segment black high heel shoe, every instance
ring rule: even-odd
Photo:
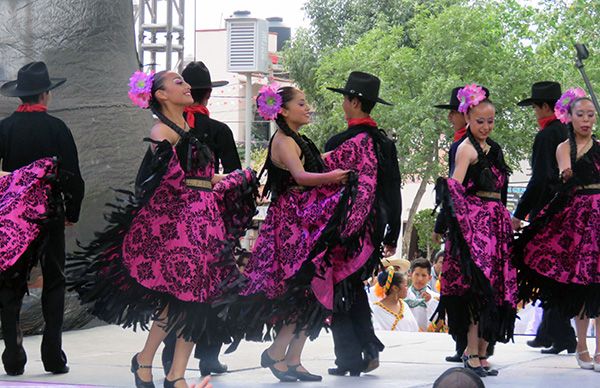
[[[463,356],[463,359],[464,367],[474,372],[480,377],[484,377],[488,376],[488,374],[482,366],[474,367],[469,364],[468,360],[473,359],[479,359],[479,357],[476,353],[475,355]]]
[[[183,377],[178,378],[172,381],[169,380],[165,377],[163,385],[164,388],[175,388],[176,381],[177,382],[183,380],[185,380],[185,378]]]
[[[482,366],[482,367],[486,372],[488,376],[498,376],[499,372],[498,370],[494,369],[493,369],[489,366]],[[480,362],[488,359],[488,357],[486,356],[479,356],[480,363],[482,363]]]
[[[310,382],[317,382],[322,381],[322,376],[296,370],[302,365],[300,364],[296,364],[298,365],[288,365],[288,372],[290,375],[294,375],[299,381]]]
[[[131,371],[134,375],[136,388],[155,388],[153,381],[148,382],[146,381],[141,380],[137,373],[138,369],[143,368],[150,368],[151,370],[152,366],[150,365],[140,365],[137,359],[138,353],[136,353],[133,357],[131,361]]]
[[[284,360],[275,360],[271,358],[268,354],[268,350],[265,350],[261,356],[261,366],[264,368],[269,368],[272,374],[278,379],[282,382],[295,382],[299,379],[295,375],[290,373],[289,369],[285,371],[281,371],[275,368],[275,364],[283,361]]]

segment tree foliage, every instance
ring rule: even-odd
[[[516,0],[461,1],[381,0],[308,0],[305,9],[312,26],[299,32],[285,53],[284,59],[292,77],[316,106],[317,114],[315,122],[306,129],[307,134],[320,146],[333,134],[345,129],[341,95],[328,91],[327,86],[342,87],[349,73],[357,69],[375,74],[382,80],[381,97],[393,103],[392,107],[377,105],[372,114],[376,120],[396,141],[403,182],[430,182],[447,171],[445,152],[452,141],[452,129],[447,120],[447,111],[435,109],[432,105],[447,102],[452,88],[469,83],[477,83],[488,87],[497,110],[495,129],[491,137],[500,143],[510,164],[514,167],[520,161],[528,158],[537,126],[531,110],[515,106],[518,101],[528,96],[532,82],[548,79],[559,81],[566,87],[584,84],[574,66],[573,42],[584,41],[592,53],[600,50],[600,35],[596,23],[600,14],[600,2],[591,0],[553,0],[535,7]],[[600,59],[593,55],[584,63],[593,83],[600,83]],[[420,199],[418,194],[409,213],[408,237]]]

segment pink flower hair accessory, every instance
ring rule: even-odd
[[[148,108],[151,97],[151,91],[155,72],[146,73],[140,70],[135,71],[129,79],[129,90],[128,95],[133,104],[141,108],[146,109]]]
[[[475,84],[468,84],[457,92],[457,97],[460,103],[458,109],[459,112],[463,113],[467,113],[469,108],[477,105],[486,98],[486,94],[482,87]]]
[[[282,98],[278,91],[280,87],[276,82],[264,86],[259,90],[259,94],[257,100],[258,111],[261,116],[266,120],[274,120],[277,116],[281,109],[282,105]]]
[[[558,100],[555,105],[554,111],[555,115],[563,124],[567,124],[571,122],[571,118],[569,114],[569,109],[572,104],[576,99],[587,96],[584,90],[580,88],[571,88],[564,92]]]

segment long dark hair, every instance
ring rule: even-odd
[[[324,163],[319,154],[321,153],[315,152],[315,147],[309,139],[303,136],[301,136],[290,128],[283,115],[280,113],[276,117],[275,122],[281,131],[286,135],[292,138],[297,143],[300,148],[305,160],[304,164],[305,170],[313,172],[322,172],[324,169]],[[286,86],[279,89],[277,93],[282,97],[282,107],[287,108],[289,103],[295,96],[298,91],[295,87]]]
[[[157,91],[164,89],[165,75],[169,72],[165,70],[155,73],[154,76],[151,91],[151,97],[149,103],[149,108],[158,119],[178,134],[182,138],[183,142],[188,144],[188,148],[184,148],[186,152],[184,155],[179,155],[181,163],[185,157],[185,163],[184,168],[188,171],[195,169],[203,169],[212,159],[212,154],[209,148],[203,143],[165,116],[162,112],[163,107],[155,95]],[[196,153],[193,152],[193,147],[196,147]]]

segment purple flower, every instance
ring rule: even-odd
[[[138,70],[131,75],[129,82],[129,90],[128,95],[130,99],[135,105],[140,107],[144,109],[148,108],[151,96],[151,92],[154,74],[154,72],[147,74],[142,71]]]
[[[569,88],[566,92],[562,94],[558,101],[556,102],[554,111],[555,115],[562,123],[567,124],[571,122],[571,118],[569,114],[569,109],[571,104],[577,99],[586,96],[585,91],[580,88]]]
[[[466,113],[470,107],[478,105],[482,101],[486,98],[485,92],[482,87],[475,84],[470,84],[472,85],[467,85],[458,91],[457,96],[460,102],[459,106],[458,111],[462,113]]]
[[[263,86],[259,91],[259,94],[257,99],[258,111],[261,116],[266,120],[271,120],[275,119],[280,111],[282,104],[282,97],[277,92],[280,86],[276,83],[271,83],[273,84]]]

